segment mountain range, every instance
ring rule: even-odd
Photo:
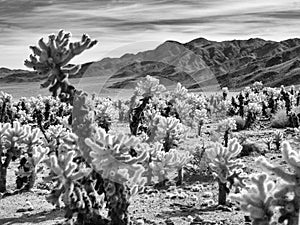
[[[100,61],[83,64],[80,71],[74,78],[99,76],[103,76],[107,81],[107,88],[130,88],[134,87],[138,79],[147,75],[150,75],[160,79],[161,83],[165,85],[172,85],[179,82],[189,89],[205,89],[225,87],[233,89],[251,85],[254,81],[262,81],[265,85],[273,87],[283,85],[287,86],[300,84],[300,39],[296,38],[278,42],[254,38],[246,40],[235,40],[218,42],[209,40],[202,38],[198,38],[186,43],[181,43],[174,41],[166,41],[153,50],[144,51],[136,54],[126,54],[119,58],[105,58]],[[0,68],[0,83],[38,81],[43,78],[34,72],[23,70],[12,70],[5,68]]]

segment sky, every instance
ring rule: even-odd
[[[74,59],[71,63],[82,63],[92,61],[97,61],[105,57],[119,57],[126,53],[135,53],[155,48],[166,40],[174,40],[184,43],[200,37],[217,41],[237,39],[260,38],[278,41],[296,37],[300,38],[300,0],[212,0],[79,0],[0,0],[0,67],[17,68],[25,69],[23,63],[31,53],[29,46],[36,45],[38,40],[43,36],[46,41],[49,34],[56,33],[61,29],[72,33],[72,41],[78,41],[84,32],[94,39],[98,40],[98,44]]]

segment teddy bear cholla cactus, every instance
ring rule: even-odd
[[[153,154],[152,159],[152,160],[150,164],[151,171],[153,172],[153,176],[157,176],[159,184],[163,184],[168,178],[168,174],[171,170],[175,169],[179,170],[183,168],[183,166],[187,165],[187,163],[191,160],[192,156],[186,151],[182,151],[175,149],[171,149],[167,152],[161,151],[161,150],[156,152],[155,157]],[[180,178],[181,180],[182,182],[182,178]],[[179,175],[180,177],[180,172]]]
[[[184,125],[177,119],[173,117],[165,117],[159,116],[159,121],[157,125],[157,129],[155,135],[154,141],[162,142],[165,153],[166,152],[168,152],[171,148],[178,147],[181,142],[185,139],[188,131],[188,128]]]
[[[6,180],[7,170],[10,163],[14,158],[18,158],[21,154],[21,150],[18,145],[22,142],[26,135],[25,131],[21,127],[20,123],[14,121],[13,125],[13,127],[9,124],[8,123],[4,124],[0,123],[0,192],[5,192],[6,190]]]
[[[111,126],[112,122],[116,117],[117,112],[115,110],[113,106],[113,102],[111,100],[104,98],[100,98],[102,99],[96,98],[98,99],[94,99],[95,105],[95,120],[98,125],[99,126],[103,128],[107,132],[109,131]]]
[[[53,96],[57,97],[59,88],[61,90],[60,97],[66,101],[72,101],[73,93],[75,89],[68,81],[68,75],[75,75],[79,70],[81,66],[72,66],[74,67],[67,66],[71,59],[80,54],[84,51],[94,46],[98,42],[95,40],[91,40],[86,34],[82,35],[81,41],[79,42],[69,43],[71,34],[69,33],[65,33],[61,29],[57,35],[51,34],[49,37],[48,43],[45,43],[42,37],[38,42],[39,47],[33,46],[29,47],[33,51],[33,55],[30,55],[30,59],[25,61],[25,66],[32,68],[40,75],[47,80],[41,84],[42,89],[52,85],[49,89]]]
[[[148,154],[138,147],[139,142],[138,139],[121,134],[116,136],[107,134],[103,129],[99,128],[95,125],[95,116],[93,112],[94,105],[90,97],[85,92],[76,92],[74,99],[72,131],[77,134],[78,138],[77,143],[79,150],[81,156],[88,165],[93,168],[93,172],[96,176],[97,190],[103,189],[107,199],[108,214],[111,220],[111,225],[128,224],[129,222],[128,209],[130,196],[138,191],[145,181],[141,176],[144,170],[138,161],[143,161]],[[137,157],[135,158],[130,155],[132,148],[138,153]]]
[[[230,118],[222,120],[217,124],[217,129],[215,133],[214,132],[212,138],[211,136],[212,141],[217,142],[219,138],[217,133],[223,133],[224,142],[224,146],[227,147],[231,132],[237,128],[235,119],[233,118]]]
[[[276,150],[279,151],[280,149],[281,144],[283,140],[283,133],[279,131],[276,131],[274,134],[274,136],[273,141],[276,147]]]
[[[74,159],[77,155],[76,151],[71,150],[63,154],[63,153],[58,155],[54,154],[50,154],[50,166],[52,173],[44,180],[51,180],[55,182],[55,187],[47,198],[47,200],[58,207],[65,207],[65,217],[72,225],[75,218],[76,224],[83,224],[95,221],[99,222],[105,218],[101,215],[104,205],[104,195],[99,195],[94,188],[93,183],[89,180],[92,169],[87,167],[82,164],[78,164],[74,162]]]
[[[131,132],[133,135],[137,135],[140,131],[140,129],[143,125],[144,116],[144,112],[151,99],[157,97],[158,99],[160,95],[166,90],[164,86],[160,84],[159,85],[159,80],[148,75],[140,81],[139,81],[135,90],[134,94],[131,99],[129,113],[128,111],[129,117],[129,123]]]
[[[129,137],[125,134],[113,135],[108,134],[101,128],[97,128],[97,136],[95,140],[88,138],[85,140],[86,144],[93,150],[90,154],[92,158],[92,162],[94,169],[104,178],[104,187],[106,191],[106,195],[108,202],[109,214],[108,214],[111,219],[112,224],[117,225],[128,224],[130,220],[128,212],[129,199],[132,195],[136,194],[145,183],[146,179],[142,177],[145,170],[143,166],[140,164],[146,160],[148,156],[147,152],[142,149],[139,149],[139,139],[135,137]],[[131,149],[134,149],[137,153],[137,157],[132,157],[130,153]]]
[[[194,128],[195,125],[198,126],[200,120],[206,116],[206,104],[207,104],[206,100],[204,96],[200,94],[190,93],[188,93],[188,90],[179,83],[178,83],[175,89],[169,92],[167,97],[167,101],[171,103],[175,110],[178,114],[178,118],[180,119],[182,123],[192,128]]]
[[[191,128],[196,128],[197,130],[198,135],[200,136],[202,127],[207,118],[207,111],[204,106],[202,107],[201,108],[201,104],[192,104],[188,101],[181,101],[176,99],[175,102],[174,107],[179,116],[181,122],[185,125]]]
[[[215,177],[217,177],[219,186],[219,194],[218,201],[219,205],[226,205],[226,197],[230,190],[230,187],[235,183],[243,187],[244,183],[243,182],[242,169],[244,166],[240,159],[235,159],[241,151],[242,147],[237,141],[237,139],[230,139],[227,147],[222,146],[220,143],[214,143],[205,151],[210,161],[209,165],[211,168]],[[228,181],[230,184],[229,188],[227,185]]]
[[[103,178],[122,184],[127,182],[135,186],[134,184],[140,182],[142,183],[141,175],[144,171],[144,168],[137,162],[142,162],[148,157],[147,152],[141,152],[138,145],[139,143],[139,139],[135,137],[129,137],[125,134],[111,135],[106,133],[104,129],[98,127],[97,132],[95,140],[88,138],[84,142],[93,150],[90,154],[93,160],[92,163],[95,169],[100,172]],[[136,149],[134,150],[140,153],[137,157],[133,157],[129,154],[131,149]]]
[[[168,166],[168,163],[166,163],[166,167],[177,168],[178,170],[178,184],[181,185],[183,178],[183,169],[184,163],[179,162],[177,157],[172,157],[176,155],[181,155],[183,162],[189,161],[189,156],[180,150],[174,149],[180,146],[178,145],[185,139],[188,132],[188,128],[184,125],[177,119],[173,117],[169,117],[157,116],[157,120],[152,120],[155,124],[150,132],[152,136],[151,135],[149,139],[154,135],[153,141],[157,142],[162,143],[164,152],[168,152],[172,150],[173,154],[168,154],[158,153],[162,155],[161,156],[159,161],[164,160],[168,157],[173,160],[171,164],[169,164],[174,166]],[[174,164],[176,161],[177,165],[175,167]],[[156,158],[159,155],[155,155]],[[153,160],[153,157],[150,158]],[[176,159],[175,161],[172,159]],[[170,162],[170,160],[166,160]]]
[[[168,180],[168,176],[169,172],[177,169],[178,170],[182,169],[191,159],[192,157],[188,151],[181,150],[175,149],[171,149],[167,152],[164,151],[162,143],[156,142],[150,144],[146,143],[142,143],[141,148],[148,153],[149,156],[142,164],[145,169],[145,175],[147,179],[147,185],[151,185],[154,177],[158,178],[158,185],[164,185],[167,180]]]
[[[23,188],[27,190],[30,190],[34,185],[36,178],[37,168],[39,163],[43,161],[45,159],[45,155],[48,153],[48,149],[46,148],[41,147],[42,142],[40,139],[40,132],[38,128],[33,129],[31,126],[25,125],[23,129],[24,129],[26,133],[26,137],[22,140],[22,145],[23,143],[26,147],[26,153],[28,155],[20,159],[26,160],[26,164],[25,165],[21,165],[20,164],[19,169],[16,173],[17,177],[16,181],[17,185],[17,189]],[[25,185],[24,187],[22,186]]]
[[[37,128],[33,129],[27,125],[21,125],[18,121],[14,121],[12,125],[7,123],[0,123],[0,192],[6,192],[6,180],[7,170],[9,166],[11,161],[15,160],[21,157],[21,155],[27,155],[26,161],[31,165],[25,165],[30,167],[29,174],[30,172],[26,185],[26,189],[32,188],[35,178],[35,174],[37,165],[41,160],[43,158],[37,155],[36,149],[41,143],[39,139],[39,132]],[[46,152],[40,151],[42,157],[45,153]]]
[[[290,225],[299,225],[299,218],[300,186],[299,178],[300,176],[300,155],[298,151],[293,150],[288,142],[284,141],[281,147],[283,158],[292,169],[293,172],[288,172],[279,166],[271,164],[263,157],[258,158],[257,164],[270,173],[274,174],[279,180],[275,183],[268,178],[266,174],[259,175],[251,179],[255,185],[249,192],[245,191],[241,194],[234,195],[232,199],[238,200],[241,204],[242,209],[250,213],[253,220],[253,224],[261,224],[266,225],[270,224],[269,221],[274,220],[273,215],[275,209],[279,207],[279,213],[278,222]]]

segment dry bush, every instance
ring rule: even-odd
[[[289,118],[287,114],[286,115],[286,111],[285,109],[281,109],[279,110],[275,113],[273,118],[272,121],[271,126],[274,128],[284,128],[288,126],[289,126]]]

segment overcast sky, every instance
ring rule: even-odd
[[[113,0],[50,0],[0,0],[0,67],[19,68],[25,68],[22,63],[31,53],[28,46],[36,44],[39,38],[43,37],[47,38],[48,34],[57,33],[60,28],[73,33],[73,40],[78,40],[83,32],[95,39],[100,43],[71,62],[78,63],[98,60],[104,57],[119,57],[126,53],[134,53],[154,48],[166,40],[175,40],[181,42],[187,42],[193,39],[201,37],[213,40],[247,39],[253,37],[258,37],[271,40],[282,40],[296,37],[300,37],[300,0],[216,0]]]

